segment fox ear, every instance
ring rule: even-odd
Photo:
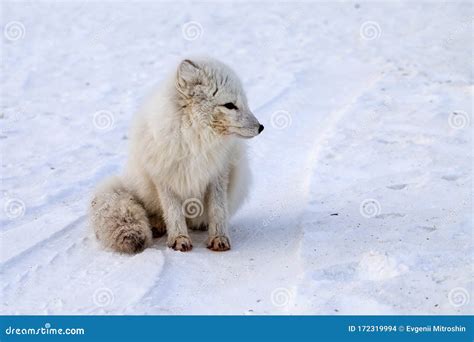
[[[176,81],[176,87],[179,92],[185,96],[189,96],[193,94],[193,89],[195,85],[200,84],[200,69],[197,64],[188,59],[184,59],[178,67]]]

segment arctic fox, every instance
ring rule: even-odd
[[[223,251],[231,249],[228,228],[229,217],[236,211],[246,195],[249,186],[250,176],[246,155],[245,146],[239,138],[251,138],[261,133],[264,128],[250,111],[242,85],[236,74],[225,64],[210,58],[182,60],[176,71],[136,114],[131,132],[129,158],[123,175],[112,177],[99,186],[91,202],[91,224],[99,241],[106,247],[125,253],[138,253],[151,244],[153,238],[167,233],[167,245],[175,250],[188,251],[192,249],[192,242],[188,234],[188,229],[208,230],[207,247],[214,251]]]

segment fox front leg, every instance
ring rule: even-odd
[[[228,174],[220,175],[220,176],[208,186],[208,192],[206,197],[208,213],[208,225],[209,237],[207,243],[208,248],[214,251],[225,251],[230,249],[230,240],[228,236],[228,212],[227,195]]]
[[[168,235],[167,240],[167,245],[175,250],[186,252],[192,249],[192,242],[188,234],[185,216],[182,211],[182,202],[178,196],[173,191],[167,187],[158,187],[158,192]]]

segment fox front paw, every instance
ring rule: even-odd
[[[176,236],[178,237],[168,239],[168,246],[173,249],[177,251],[181,251],[183,252],[190,251],[192,248],[192,242],[189,236],[183,235]]]
[[[230,250],[231,247],[230,242],[228,237],[224,236],[216,236],[214,237],[210,237],[208,241],[207,247],[213,251],[225,251]]]
[[[160,215],[153,215],[149,217],[149,221],[151,226],[152,234],[153,238],[157,238],[161,237],[166,234],[166,225],[163,219]]]

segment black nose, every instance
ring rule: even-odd
[[[264,126],[260,124],[258,131],[259,135],[264,129]]]

